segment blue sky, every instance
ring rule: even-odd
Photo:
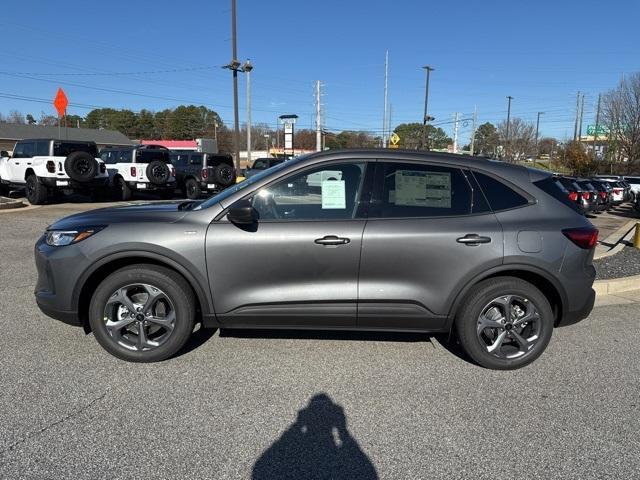
[[[392,124],[421,120],[424,97],[424,72],[420,67],[428,63],[436,68],[431,77],[430,111],[448,132],[454,111],[468,119],[477,106],[479,121],[499,122],[506,117],[506,95],[513,95],[512,115],[534,121],[538,110],[546,112],[541,118],[541,135],[572,136],[576,91],[585,91],[585,125],[593,122],[598,93],[614,87],[623,74],[640,70],[640,38],[637,27],[640,5],[637,0],[599,2],[567,0],[512,1],[322,1],[238,0],[238,58],[250,58],[255,67],[252,73],[253,121],[274,124],[279,114],[298,113],[302,127],[311,127],[314,109],[313,83],[323,81],[324,126],[330,130],[363,129],[378,132],[382,129],[384,51],[390,50],[389,101],[392,106]],[[3,42],[0,57],[0,111],[6,114],[11,108],[39,117],[41,111],[55,113],[52,105],[31,100],[53,98],[58,86],[62,86],[73,104],[68,113],[86,114],[92,106],[157,110],[185,103],[203,104],[218,111],[227,125],[233,125],[231,75],[220,67],[231,59],[229,0],[204,1],[126,1],[93,2],[70,0],[59,2],[43,1],[4,2],[2,18]],[[241,122],[244,118],[244,77],[240,78]],[[465,141],[471,129],[470,122],[461,127],[461,142]]]

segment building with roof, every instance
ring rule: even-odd
[[[81,128],[67,128],[55,126],[26,125],[7,123],[0,123],[0,150],[13,150],[16,141],[31,138],[46,138],[81,141],[92,141],[96,143],[99,149],[106,146],[118,146],[131,145],[135,143],[126,136],[118,131],[97,129]]]

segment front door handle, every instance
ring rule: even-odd
[[[327,235],[327,236],[315,240],[314,243],[320,245],[329,246],[342,245],[350,243],[350,238],[343,238],[333,235]]]
[[[490,243],[492,238],[485,236],[480,236],[476,234],[468,234],[463,237],[457,238],[456,242],[464,244],[468,246],[476,246],[482,243]]]

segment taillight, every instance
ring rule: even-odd
[[[131,176],[136,177],[136,167],[132,166],[131,165],[130,170]]]
[[[171,167],[171,174],[174,178],[176,175],[176,171],[174,167]]]
[[[599,192],[600,197],[604,199],[605,197],[606,199],[606,194],[607,196],[606,192]]]
[[[578,195],[577,192],[573,191],[569,193],[569,199],[572,201],[576,201],[578,199]]]
[[[55,173],[55,162],[50,160],[46,162],[46,168],[49,173]]]
[[[586,249],[590,249],[595,247],[597,243],[598,237],[598,230],[594,228],[584,227],[586,228],[577,228],[563,229],[562,233],[576,245],[581,248]]]
[[[589,200],[590,198],[590,193],[588,192],[583,192],[582,194],[582,198],[586,200]]]
[[[207,179],[208,177],[208,169],[204,168],[203,167],[201,174],[201,175],[203,179]]]
[[[622,189],[614,188],[613,191],[613,193],[617,195],[621,193],[622,193]]]

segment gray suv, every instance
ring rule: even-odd
[[[479,365],[496,369],[515,369],[534,361],[548,345],[554,327],[574,323],[586,317],[593,307],[595,270],[592,261],[598,231],[575,208],[547,172],[459,155],[383,150],[350,150],[311,154],[280,164],[205,200],[108,208],[69,216],[51,225],[34,248],[39,277],[34,294],[43,313],[93,332],[98,342],[113,355],[131,361],[148,362],[166,359],[182,348],[198,322],[205,328],[268,328],[451,332]]]

